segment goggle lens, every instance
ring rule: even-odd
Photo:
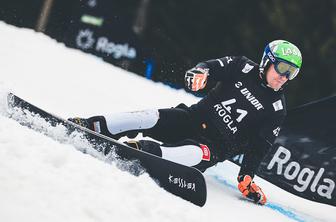
[[[281,61],[276,63],[275,64],[275,69],[279,75],[284,76],[285,76],[290,80],[294,79],[297,75],[300,69],[288,63]]]

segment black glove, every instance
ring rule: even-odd
[[[187,71],[185,75],[185,83],[186,87],[192,91],[197,91],[204,88],[206,86],[209,69],[202,68],[198,67],[196,67]]]

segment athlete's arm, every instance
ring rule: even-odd
[[[264,122],[256,133],[251,132],[252,136],[250,139],[249,144],[245,149],[244,155],[240,171],[238,177],[238,189],[242,192],[243,196],[247,197],[254,200],[256,202],[262,204],[266,204],[266,197],[260,187],[253,183],[253,178],[262,160],[272,147],[275,139],[278,135],[286,114],[285,107],[283,109],[274,111],[270,116],[263,121]]]
[[[210,60],[197,64],[196,67],[199,68],[208,69],[209,71],[209,78],[214,81],[224,81],[232,79],[233,75],[234,75],[239,71],[242,64],[246,62],[247,58],[246,57],[236,56],[226,56],[226,57],[215,59]]]
[[[264,120],[259,129],[254,129],[255,133],[251,131],[251,135],[248,146],[245,149],[242,165],[240,170],[239,175],[249,175],[253,178],[262,160],[272,147],[274,142],[280,131],[281,126],[285,118],[286,114],[286,110],[284,109],[274,113]]]

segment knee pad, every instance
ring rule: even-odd
[[[149,129],[155,126],[159,119],[159,111],[154,109],[152,110],[148,110],[133,112],[118,113],[114,114],[105,115],[106,123],[109,132],[114,135],[121,134],[130,131],[140,131],[144,130]]]
[[[203,152],[201,148],[200,149],[200,145],[191,140],[186,140],[182,142],[174,145],[164,145],[166,144],[161,145],[162,158],[184,165],[189,166],[194,166],[200,163],[203,159]]]
[[[200,145],[191,144],[177,145],[173,145],[165,146],[153,141],[145,140],[138,141],[129,141],[125,143],[134,148],[150,153],[163,158],[164,159],[184,165],[189,166],[194,166],[198,164],[202,161],[203,153],[199,146]]]
[[[139,132],[134,130],[132,131],[128,131],[124,133],[118,134],[112,134],[108,128],[107,123],[107,122],[104,116],[95,116],[88,118],[87,121],[88,122],[90,127],[88,128],[96,132],[104,135],[115,139],[118,140],[120,137],[125,136],[132,138],[136,137],[138,133]]]
[[[210,150],[206,145],[200,144],[193,140],[188,139],[181,142],[173,145],[169,144],[164,144],[160,145],[159,143],[152,141],[147,140],[133,141],[126,142],[126,144],[132,147],[155,155],[163,158],[164,159],[184,165],[188,166],[192,166],[200,169],[204,166],[211,166],[215,164],[211,159]]]

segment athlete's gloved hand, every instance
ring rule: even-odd
[[[198,67],[197,69],[196,67],[187,71],[185,75],[185,83],[186,87],[192,91],[197,91],[204,88],[206,86],[209,69],[202,68]]]
[[[244,196],[252,200],[256,203],[263,205],[266,203],[266,197],[261,188],[254,183],[250,175],[241,175],[239,176],[238,177],[238,189],[242,192],[243,196]]]

